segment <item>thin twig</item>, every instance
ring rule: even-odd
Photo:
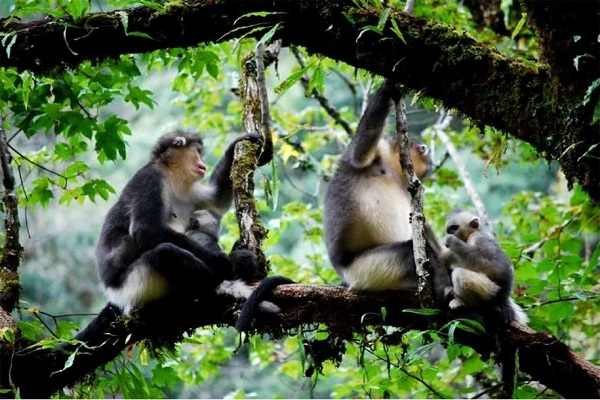
[[[453,144],[445,131],[452,121],[452,116],[444,110],[442,110],[436,123],[433,127],[433,131],[442,142],[453,161],[461,177],[465,189],[478,213],[481,223],[489,232],[493,232],[493,227],[489,218],[484,204],[476,189],[463,161],[457,149]]]
[[[67,177],[40,164],[30,159],[21,153],[9,144],[8,147],[23,159],[35,166],[47,172],[57,176],[64,179],[65,181],[65,185],[62,189],[66,189],[67,183],[68,180],[77,177],[79,174],[74,175],[69,177]]]
[[[341,115],[337,109],[331,105],[328,99],[324,95],[313,89],[309,94],[318,101],[321,106],[333,120],[343,128],[349,136],[352,136],[354,132],[347,121],[342,118]],[[305,61],[300,52],[296,47],[292,47],[291,51],[296,58],[301,68],[307,67]],[[302,84],[306,91],[308,90],[309,86],[309,80],[307,76],[303,76],[300,80]]]
[[[425,224],[425,219],[423,209],[423,197],[424,189],[421,183],[415,174],[410,154],[410,142],[408,136],[408,130],[406,114],[406,109],[403,95],[400,100],[396,105],[396,132],[398,139],[400,151],[400,163],[404,175],[403,179],[406,181],[411,198],[411,221],[413,245],[413,253],[416,265],[417,283],[417,292],[419,297],[419,301],[422,307],[427,308],[433,306],[433,274],[431,268],[431,264],[426,253],[426,242],[424,234]]]

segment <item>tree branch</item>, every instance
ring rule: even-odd
[[[21,286],[18,270],[22,255],[23,249],[19,241],[19,234],[20,222],[18,214],[18,198],[15,192],[15,181],[11,166],[12,158],[8,146],[2,113],[0,111],[0,162],[2,173],[2,181],[4,188],[3,203],[6,208],[4,212],[4,241],[0,263],[0,312],[6,315],[0,315],[0,328],[5,326],[14,327],[14,322],[9,315],[19,301]]]
[[[484,204],[475,187],[458,151],[451,141],[445,130],[450,124],[452,120],[452,116],[442,109],[438,120],[433,127],[433,130],[435,134],[442,142],[453,161],[461,177],[461,180],[466,191],[476,209],[482,223],[491,233],[493,228]]]
[[[334,121],[342,127],[349,137],[353,137],[354,132],[347,121],[343,119],[338,110],[334,108],[326,97],[315,89],[308,93],[309,85],[309,78],[305,75],[300,78],[301,83],[304,88],[306,93],[317,100],[321,106]],[[306,64],[300,52],[297,48],[292,48],[291,50],[299,65],[302,69],[306,67]]]
[[[454,108],[482,125],[489,125],[530,143],[549,158],[560,160],[570,184],[577,180],[592,199],[600,200],[600,146],[596,146],[596,138],[600,136],[600,124],[591,124],[595,101],[581,105],[586,90],[597,75],[600,60],[589,56],[576,73],[571,69],[552,72],[557,79],[550,80],[550,70],[543,65],[511,58],[445,25],[394,10],[390,16],[402,30],[403,41],[390,29],[384,29],[381,35],[365,33],[358,39],[360,31],[366,25],[377,25],[379,14],[375,10],[362,9],[344,0],[300,0],[296,1],[258,0],[247,2],[225,0],[220,2],[172,4],[162,13],[143,6],[123,11],[128,17],[128,31],[145,32],[153,39],[127,34],[122,25],[123,15],[116,12],[91,14],[78,22],[52,19],[27,23],[10,22],[0,32],[6,35],[17,35],[9,54],[1,53],[0,67],[15,67],[20,70],[45,71],[55,67],[75,66],[84,60],[98,60],[171,47],[182,47],[234,38],[249,33],[234,22],[241,16],[256,11],[273,12],[263,17],[253,16],[241,19],[250,27],[254,23],[280,23],[281,27],[275,35],[286,43],[304,46],[310,51],[392,79],[442,101],[448,109]],[[530,0],[526,2],[539,33],[545,48],[560,45],[554,52],[546,51],[547,59],[563,67],[581,54],[599,54],[596,29],[599,19],[596,2],[584,1],[537,2]],[[582,44],[567,36],[569,26],[586,43]],[[558,42],[552,40],[554,28],[559,32]],[[311,22],[311,29],[306,29],[307,20]]]
[[[231,299],[214,296],[206,297],[189,305],[153,310],[149,319],[119,317],[120,313],[107,306],[89,326],[76,337],[81,341],[64,346],[62,351],[45,349],[23,351],[29,343],[19,342],[13,357],[12,350],[0,347],[0,388],[10,388],[8,372],[16,388],[20,388],[22,397],[45,398],[65,386],[79,381],[96,368],[115,358],[124,348],[145,338],[161,346],[181,339],[183,333],[197,327],[213,325],[231,325],[235,322]],[[278,337],[302,325],[323,323],[327,324],[330,334],[347,340],[356,332],[362,333],[371,325],[381,325],[383,321],[382,308],[386,308],[385,325],[414,329],[436,329],[445,317],[424,317],[402,310],[419,307],[418,300],[411,291],[382,294],[357,294],[338,286],[283,285],[276,289],[271,300],[282,308],[281,315],[260,314],[255,324],[258,333],[268,334]],[[512,345],[518,348],[523,372],[566,397],[587,398],[598,398],[600,385],[600,369],[583,359],[554,337],[513,323],[494,336],[470,338],[469,343],[485,355],[493,349],[497,338],[501,345]],[[72,366],[64,369],[66,360],[75,349],[79,349]],[[81,342],[87,343],[87,347],[82,347]]]

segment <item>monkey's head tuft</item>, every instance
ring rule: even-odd
[[[158,139],[152,151],[152,160],[160,159],[164,164],[169,164],[170,154],[169,150],[173,148],[182,148],[194,146],[198,147],[200,151],[202,150],[203,142],[198,133],[176,130],[176,131],[165,134]]]

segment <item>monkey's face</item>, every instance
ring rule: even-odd
[[[446,226],[446,232],[447,234],[455,236],[465,242],[467,242],[468,238],[479,228],[479,221],[477,217],[467,212],[461,212],[452,215],[448,220]]]
[[[179,174],[182,180],[192,182],[202,179],[206,173],[206,166],[203,160],[201,147],[197,146],[188,146],[186,147],[174,148],[170,149],[172,153],[170,157],[172,161],[169,166],[169,168]]]
[[[411,149],[410,153],[414,168],[415,175],[420,179],[422,179],[428,175],[432,170],[433,164],[428,147],[425,144],[419,143],[415,141],[411,141]]]
[[[415,140],[411,139],[410,142],[411,147],[410,151],[411,159],[413,166],[414,172],[418,179],[422,179],[428,175],[432,170],[433,164],[428,147],[425,145]],[[400,144],[395,140],[392,145],[392,156],[399,166]],[[400,167],[399,169],[400,173],[402,171]]]

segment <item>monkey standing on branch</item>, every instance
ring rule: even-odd
[[[416,269],[413,252],[412,229],[410,222],[411,196],[399,162],[399,145],[396,139],[382,136],[384,125],[393,101],[399,101],[401,92],[386,80],[370,102],[359,124],[356,135],[339,161],[338,168],[331,181],[326,194],[324,208],[324,219],[326,243],[329,257],[336,270],[351,290],[366,291],[405,290],[417,290]],[[427,253],[433,269],[435,294],[437,302],[441,303],[451,285],[447,269],[438,257],[438,243],[431,230],[426,228]],[[410,152],[416,175],[420,180],[432,171],[432,163],[427,147],[413,140]]]
[[[525,325],[528,319],[524,312],[510,297],[513,287],[514,273],[512,264],[493,236],[482,227],[477,216],[467,211],[455,210],[448,215],[446,226],[446,245],[449,249],[444,258],[455,263],[452,273],[452,278],[454,298],[449,304],[450,308],[482,306],[488,305],[498,310],[506,322],[515,321]]]
[[[117,202],[109,211],[105,219],[96,249],[97,268],[111,303],[128,313],[150,302],[162,299],[170,295],[191,296],[195,293],[212,293],[223,280],[253,273],[256,267],[256,260],[253,252],[246,250],[235,250],[228,256],[219,248],[204,247],[180,231],[183,221],[188,221],[194,210],[203,209],[214,211],[220,217],[230,207],[232,200],[232,185],[230,174],[235,144],[241,140],[262,141],[259,135],[246,135],[237,139],[228,148],[216,167],[207,185],[200,182],[206,172],[203,156],[202,140],[197,134],[177,131],[162,136],[153,148],[151,160],[136,173],[125,186]]]

